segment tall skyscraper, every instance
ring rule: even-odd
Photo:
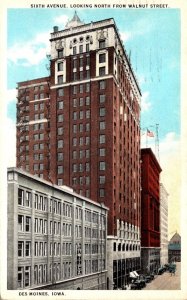
[[[108,225],[108,239],[109,251],[108,260],[111,270],[116,270],[109,277],[109,288],[113,285],[120,287],[128,280],[130,271],[140,269],[140,102],[141,94],[138,84],[115,23],[114,18],[83,24],[76,13],[63,30],[59,30],[56,25],[50,39],[51,45],[51,52],[49,56],[50,70],[49,77],[18,83],[17,167],[22,167],[30,172],[59,185],[66,185],[71,187],[77,192],[97,202],[103,202],[109,208]]]
[[[162,183],[160,183],[160,244],[161,248],[160,255],[160,259],[161,265],[168,263],[168,197],[169,195],[166,189]]]

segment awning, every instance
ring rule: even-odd
[[[135,271],[132,272],[134,273],[136,277],[139,277],[139,274]]]
[[[135,276],[134,272],[130,272],[130,277],[132,278],[136,278],[136,274]]]

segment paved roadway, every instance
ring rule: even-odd
[[[161,275],[156,275],[156,278],[149,283],[147,283],[146,287],[142,290],[180,290],[180,282],[181,278],[180,274],[181,270],[181,264],[182,263],[178,262],[176,264],[176,273],[171,276],[172,275],[168,272],[165,272]]]

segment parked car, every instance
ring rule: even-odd
[[[146,275],[145,278],[146,283],[150,283],[148,282],[152,281],[152,277],[150,275]]]
[[[143,279],[136,279],[135,282],[140,288],[144,288],[146,285],[146,281]]]
[[[166,270],[166,268],[164,267],[160,267],[158,270],[158,275],[162,275]]]
[[[131,286],[131,290],[135,290],[139,289],[137,285],[138,284],[132,283]]]
[[[148,275],[151,277],[152,281],[153,280],[155,276],[156,275],[152,273]]]
[[[146,281],[145,282],[145,283],[149,283],[152,279],[152,277],[148,275],[140,275],[139,279],[142,280]]]

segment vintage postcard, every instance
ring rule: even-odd
[[[187,289],[185,284],[187,265],[185,254],[187,243],[185,230],[187,225],[185,196],[186,180],[186,116],[187,36],[186,29],[187,4],[183,1],[155,1],[149,0],[95,1],[8,1],[0,6],[1,62],[0,66],[1,82],[1,170],[1,222],[0,299],[106,299],[110,298],[123,299],[187,299]]]

